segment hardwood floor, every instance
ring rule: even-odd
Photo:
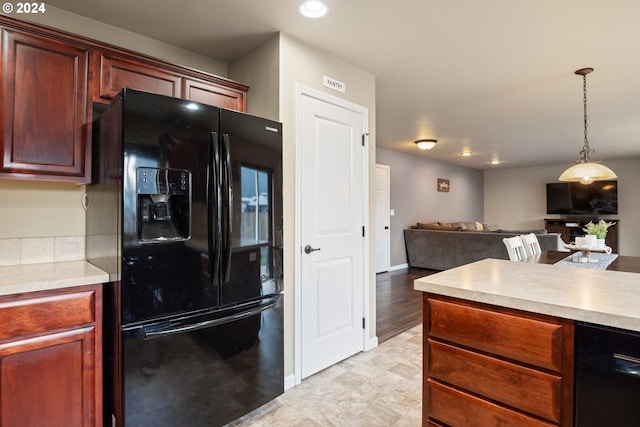
[[[423,277],[438,272],[430,269],[409,268],[376,274],[376,311],[377,321],[376,325],[378,341],[380,343],[396,335],[421,323],[422,319],[422,292],[413,289],[413,281],[417,278]]]

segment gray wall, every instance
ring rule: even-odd
[[[246,84],[250,87],[247,99],[247,113],[280,122],[279,82],[280,72],[280,35],[278,34],[252,51],[228,65],[228,75],[231,79]],[[285,132],[290,131],[285,128]]]
[[[376,152],[376,163],[390,166],[390,208],[396,211],[390,222],[390,237],[391,267],[403,265],[407,263],[403,233],[404,229],[419,222],[441,221],[445,222],[464,221],[477,221],[484,222],[484,185],[483,171],[459,166],[430,159],[420,155],[412,155],[377,147]],[[437,192],[437,178],[449,179],[450,185],[450,192]]]
[[[38,14],[32,14],[12,15],[12,17],[58,29],[138,52],[176,64],[211,73],[223,77],[227,76],[227,64],[141,35],[60,9],[47,4],[46,13]]]
[[[556,182],[559,176],[570,164],[556,164],[536,167],[490,170],[486,171],[484,181],[485,209],[484,214],[485,222],[496,224],[505,229],[531,229],[544,227],[544,218],[559,218],[560,215],[546,215],[546,188],[545,183]],[[640,180],[640,159],[606,160],[602,162],[614,171],[618,176],[619,215],[606,215],[604,219],[619,219],[619,226],[618,246],[620,255],[640,256],[640,192],[637,184]]]
[[[295,344],[294,340],[295,306],[295,285],[296,205],[296,116],[297,112],[296,87],[298,83],[368,108],[369,115],[370,147],[375,147],[375,76],[344,61],[296,40],[284,34],[280,34],[228,66],[231,78],[250,84],[248,112],[283,122],[283,177],[284,207],[284,274],[285,302],[284,314],[285,376],[288,382],[294,373]],[[368,319],[372,319],[369,339],[375,338],[375,271],[371,266],[366,282],[369,289]],[[346,83],[348,90],[345,95],[322,86],[323,75],[328,75]],[[369,181],[373,182],[375,175],[375,151],[370,148],[370,159]],[[373,184],[369,184],[369,200],[373,203]],[[371,247],[368,264],[373,265],[371,259],[375,251]]]

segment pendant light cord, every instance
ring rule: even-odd
[[[592,162],[589,155],[595,151],[590,149],[587,135],[587,91],[586,74],[583,74],[583,96],[584,118],[584,145],[580,153],[582,158],[578,162]]]
[[[584,75],[583,78],[583,96],[584,118],[584,146],[588,149],[589,147],[587,135],[587,90],[586,75]]]

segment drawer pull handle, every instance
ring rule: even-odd
[[[614,370],[619,373],[636,377],[640,378],[640,359],[638,358],[621,354],[616,353],[613,355],[614,363]]]

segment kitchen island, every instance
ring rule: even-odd
[[[415,280],[415,289],[424,292],[424,335],[423,426],[496,426],[501,425],[534,426],[572,426],[574,399],[574,333],[576,321],[640,332],[640,275],[632,273],[486,259]]]

